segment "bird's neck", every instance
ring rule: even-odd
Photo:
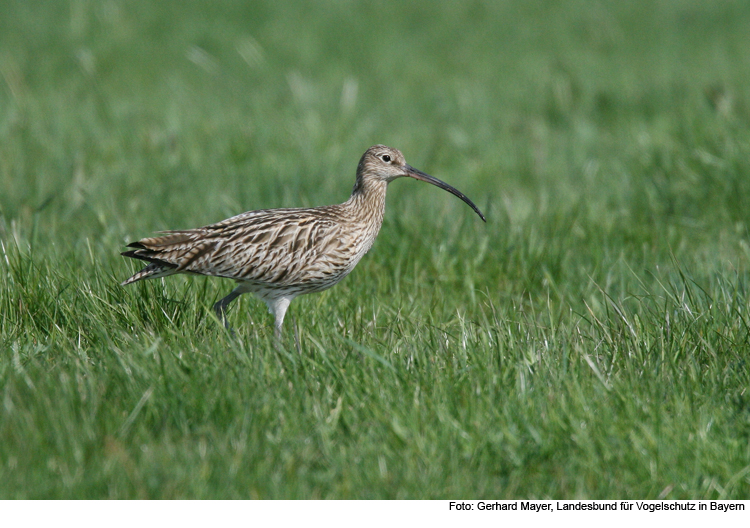
[[[381,180],[367,180],[358,178],[355,184],[351,197],[345,204],[350,208],[355,218],[375,228],[376,235],[382,223],[384,214],[387,183]]]

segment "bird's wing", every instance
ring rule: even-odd
[[[127,252],[128,256],[173,267],[175,273],[188,272],[259,283],[284,285],[325,279],[346,265],[347,248],[351,243],[340,228],[341,222],[335,218],[336,210],[328,208],[310,209],[279,209],[256,211],[241,214],[218,223],[192,230],[166,231],[160,236],[142,239],[129,245],[134,250]]]

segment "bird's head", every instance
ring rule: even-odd
[[[376,145],[369,148],[361,158],[357,170],[357,181],[355,185],[355,193],[359,189],[364,188],[367,182],[383,182],[387,184],[400,177],[409,177],[430,183],[455,195],[466,203],[486,222],[485,217],[471,200],[455,188],[442,181],[412,167],[406,163],[403,154],[397,149],[381,145]]]

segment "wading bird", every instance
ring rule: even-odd
[[[122,283],[123,286],[144,279],[158,278],[180,273],[188,273],[232,279],[238,283],[234,290],[213,306],[217,316],[227,326],[225,312],[229,304],[241,294],[251,292],[264,301],[275,318],[275,336],[280,339],[283,320],[290,302],[299,295],[322,291],[338,283],[351,271],[372,246],[383,221],[387,184],[399,177],[409,177],[430,183],[455,195],[466,203],[485,221],[485,217],[470,199],[453,187],[408,165],[399,150],[376,144],[365,152],[358,164],[355,184],[350,198],[342,204],[310,208],[291,208],[250,211],[211,225],[195,229],[162,232],[160,236],[145,238],[129,244],[130,251],[122,252],[123,256],[147,261],[147,266]]]

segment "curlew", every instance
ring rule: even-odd
[[[213,306],[217,316],[227,327],[225,312],[230,303],[243,293],[252,292],[266,303],[270,312],[275,318],[275,337],[280,338],[283,321],[290,302],[299,295],[322,291],[338,283],[352,270],[373,244],[383,221],[387,184],[399,177],[409,177],[433,184],[455,195],[466,203],[485,221],[485,217],[470,199],[450,185],[408,165],[399,150],[380,145],[368,149],[359,161],[354,188],[349,199],[341,204],[311,208],[291,208],[250,211],[211,225],[195,229],[162,232],[160,236],[142,239],[127,245],[133,250],[122,252],[123,256],[146,261],[148,265],[121,284],[124,286],[140,280],[158,278],[180,273],[188,273],[232,279],[238,284],[229,294]]]

